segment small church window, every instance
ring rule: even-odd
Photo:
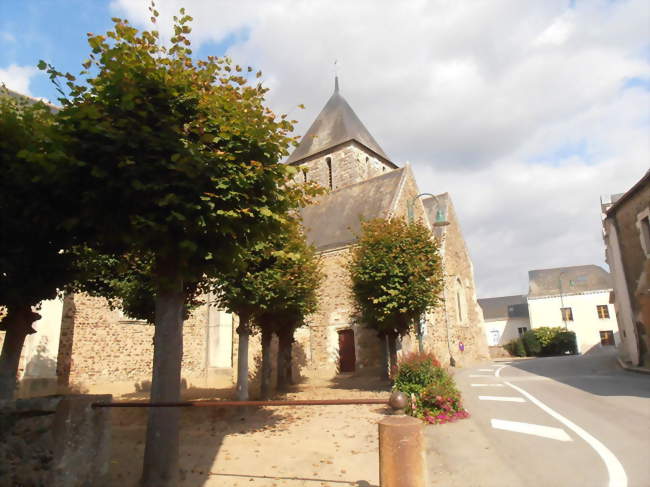
[[[305,169],[303,172],[304,179],[304,183],[307,183],[308,179],[307,176],[307,172]]]
[[[328,169],[329,189],[333,189],[332,160],[329,156],[328,158],[327,156],[326,161]]]

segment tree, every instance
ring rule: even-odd
[[[353,250],[349,269],[353,283],[352,287],[358,322],[376,330],[381,338],[388,338],[391,371],[396,365],[396,340],[398,336],[406,334],[412,325],[416,325],[421,315],[438,304],[443,284],[443,273],[437,244],[428,228],[420,223],[407,224],[403,220],[395,219],[391,220],[378,219],[363,223],[361,236]]]
[[[271,306],[272,311],[275,307],[275,320],[277,324],[275,331],[278,337],[277,378],[277,385],[280,390],[284,389],[293,382],[292,371],[292,352],[295,331],[306,323],[306,318],[317,310],[318,302],[317,292],[323,280],[320,260],[317,256],[315,248],[307,243],[303,231],[296,231],[289,234],[289,239],[285,248],[288,258],[277,261],[280,272],[278,299],[278,306]]]
[[[319,264],[315,256],[315,250],[307,244],[299,222],[291,217],[281,229],[268,240],[251,247],[244,260],[244,265],[222,274],[216,281],[217,301],[225,308],[239,315],[240,323],[237,330],[239,337],[238,370],[237,392],[239,400],[248,400],[248,337],[253,332],[253,323],[262,332],[262,372],[263,396],[268,396],[271,370],[270,365],[270,342],[273,334],[285,325],[297,327],[304,321],[304,317],[315,309],[316,304],[315,291],[321,279]],[[315,188],[309,187],[304,190],[306,194],[312,194]]]
[[[74,195],[79,209],[62,222],[77,236],[79,243],[105,255],[151,255],[152,286],[155,292],[155,327],[151,401],[178,401],[180,397],[183,310],[187,299],[187,282],[200,288],[209,276],[237,264],[244,243],[251,245],[276,229],[295,202],[286,196],[285,185],[293,170],[277,161],[288,152],[292,122],[277,116],[264,106],[265,87],[249,84],[250,68],[243,70],[226,58],[194,61],[188,36],[190,18],[181,8],[181,17],[174,17],[174,30],[169,49],[161,44],[157,31],[138,31],[125,20],[114,19],[114,28],[105,35],[88,34],[91,53],[82,70],[83,82],[42,62],[38,66],[46,70],[62,94],[59,126],[67,154],[66,174],[62,177],[60,197]],[[142,484],[159,486],[176,485],[178,473],[178,408],[151,408],[149,415]],[[159,16],[152,6],[152,22]]]
[[[6,332],[0,358],[0,399],[11,399],[14,393],[20,356],[26,336],[35,332],[31,325],[41,317],[31,309],[38,306],[41,301],[55,298],[58,291],[73,278],[73,258],[67,250],[70,244],[67,232],[58,225],[60,218],[59,209],[52,204],[53,176],[58,169],[57,159],[60,155],[53,132],[55,119],[50,107],[41,102],[36,103],[13,96],[0,89],[0,183],[0,306],[5,308],[6,314],[0,322],[0,329]]]

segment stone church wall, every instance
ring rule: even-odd
[[[128,320],[117,310],[111,310],[105,300],[81,294],[67,297],[64,304],[57,372],[61,385],[88,391],[120,394],[142,389],[147,390],[151,377],[153,358],[153,344],[154,326],[144,322]],[[182,366],[182,376],[189,386],[204,386],[206,378],[206,305],[198,307],[185,322],[183,335],[184,347]]]
[[[370,152],[365,150],[358,144],[351,142],[327,154],[314,156],[306,159],[296,166],[300,169],[307,169],[306,177],[308,181],[313,181],[326,188],[330,188],[329,175],[329,170],[326,159],[331,158],[332,168],[332,190],[338,189],[376,176],[393,169]],[[305,177],[301,170],[294,178],[299,182],[305,181]]]
[[[443,241],[444,253],[443,262],[445,274],[445,292],[446,300],[441,307],[432,314],[431,319],[432,325],[428,339],[442,363],[449,363],[449,350],[459,366],[466,365],[476,361],[488,358],[488,350],[484,330],[483,315],[477,301],[474,280],[472,263],[462,235],[459,223],[451,200],[447,198],[447,218],[451,225],[445,227]],[[463,319],[459,317],[457,294],[459,280],[462,285],[460,296],[463,301],[462,309]],[[447,345],[447,323],[449,328],[449,349]],[[464,351],[460,351],[459,343],[464,343]]]

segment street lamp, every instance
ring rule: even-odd
[[[414,197],[407,205],[408,222],[413,224],[414,218],[414,207],[416,202],[420,197],[424,196],[428,196],[434,199],[436,203],[437,208],[435,221],[433,222],[433,226],[438,227],[446,226],[450,224],[450,222],[446,220],[444,212],[441,208],[440,202],[437,196],[430,193],[421,193]]]
[[[436,204],[436,216],[435,221],[431,224],[435,227],[441,227],[449,225],[450,223],[446,218],[444,212],[441,207],[440,201],[437,196],[430,193],[422,193],[415,196],[412,200],[407,203],[407,215],[409,224],[414,222],[414,207],[416,202],[420,197],[427,196],[433,198]],[[446,287],[443,281],[443,292],[444,312],[447,336],[447,343],[450,356],[450,364],[453,368],[455,365],[455,360],[452,355],[451,348],[449,341],[449,327],[446,306]],[[424,349],[422,327],[421,319],[418,323],[417,335],[419,352],[423,353]]]

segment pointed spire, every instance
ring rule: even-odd
[[[335,60],[334,62],[334,66],[335,84],[334,93],[338,93],[339,91],[338,69],[338,60]]]
[[[390,160],[354,112],[347,102],[339,92],[339,83],[338,74],[335,72],[335,79],[334,92],[325,106],[304,135],[298,146],[289,157],[286,162],[291,164],[348,141],[353,140],[364,146],[386,161],[390,162]]]

